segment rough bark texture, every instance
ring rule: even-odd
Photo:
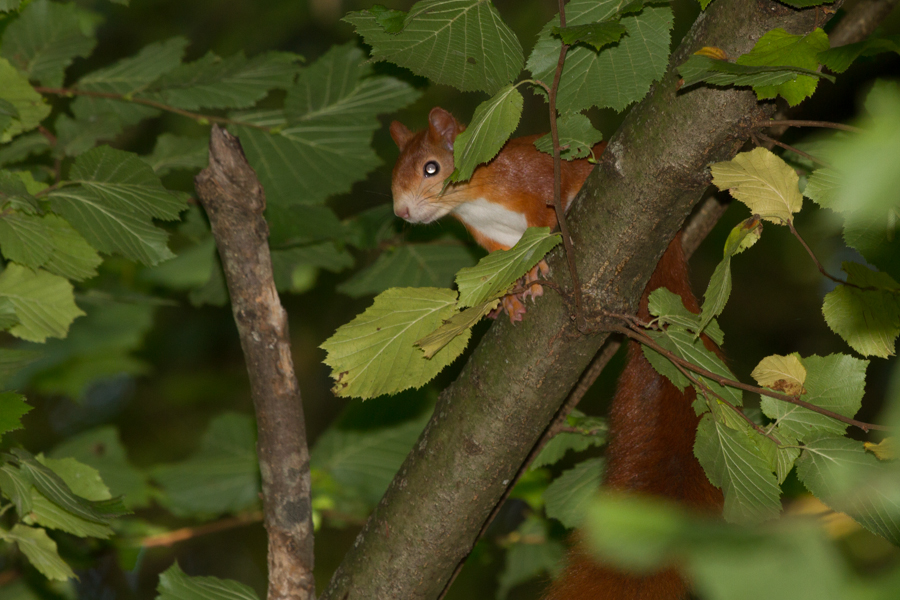
[[[311,518],[309,458],[300,393],[293,368],[287,320],[275,288],[268,242],[268,228],[264,219],[265,195],[255,173],[246,160],[237,138],[215,125],[211,132],[210,165],[196,177],[195,184],[200,200],[208,215],[225,273],[233,311],[248,369],[258,428],[257,450],[261,469],[266,528],[268,535],[269,600],[284,599],[310,600],[316,598],[313,574],[313,527]]]
[[[489,329],[457,380],[441,396],[431,420],[322,597],[331,600],[406,599],[435,598],[468,550],[484,521],[529,452],[607,335],[583,336],[577,331],[561,298],[548,292],[522,323],[512,326],[500,319]],[[746,141],[754,123],[771,115],[774,105],[758,103],[752,91],[698,87],[679,91],[676,67],[702,46],[719,46],[730,56],[744,54],[765,32],[780,26],[792,33],[805,33],[822,24],[830,14],[819,9],[797,11],[775,2],[760,0],[717,0],[701,15],[672,57],[667,74],[628,116],[576,200],[569,217],[589,314],[633,311],[658,259],[710,182],[708,164],[730,159]],[[565,286],[567,269],[558,251],[549,262]]]

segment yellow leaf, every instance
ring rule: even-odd
[[[750,374],[760,385],[793,396],[798,396],[804,393],[803,384],[806,378],[807,372],[797,356],[792,354],[788,356],[775,355],[764,358]]]
[[[799,179],[795,171],[781,159],[764,148],[757,148],[751,151],[739,154],[732,160],[711,165],[713,183],[721,190],[729,190],[733,197],[747,205],[753,213],[758,215],[762,218],[778,224],[791,222],[793,213],[798,212],[802,207],[802,196],[799,191],[798,184]]]
[[[726,52],[720,48],[716,47],[704,47],[693,54],[697,55],[704,56],[714,59],[721,60],[728,60],[728,56]]]
[[[895,438],[889,437],[876,444],[869,442],[864,442],[864,446],[867,451],[871,452],[880,460],[893,460],[897,458],[897,451]]]

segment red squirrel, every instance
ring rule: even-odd
[[[460,220],[480,245],[489,251],[511,248],[529,226],[557,226],[556,215],[547,202],[553,198],[553,162],[550,156],[537,150],[532,143],[538,136],[511,139],[491,162],[477,168],[469,182],[452,184],[441,194],[443,183],[454,169],[453,146],[456,136],[465,128],[449,112],[437,107],[430,111],[428,129],[414,133],[395,120],[389,130],[401,153],[393,170],[392,187],[395,214],[412,223],[430,223],[448,214]],[[629,356],[609,413],[609,441],[604,484],[609,487],[672,498],[700,511],[721,511],[722,493],[710,483],[692,452],[698,419],[691,405],[695,397],[691,387],[682,393],[648,364],[637,342],[631,341],[627,350]],[[644,576],[631,575],[599,564],[576,544],[569,556],[569,566],[548,590],[545,600],[675,600],[686,597],[687,585],[674,569]],[[699,306],[690,289],[686,263],[679,234],[671,243],[651,277],[641,301],[638,316],[649,321],[648,294],[657,287],[666,287],[682,297],[688,310],[699,313]],[[562,162],[562,200],[567,209],[593,167],[586,159]],[[514,301],[504,301],[511,319],[522,318]],[[605,148],[605,142],[592,148],[596,157]],[[530,281],[537,280],[533,271]]]

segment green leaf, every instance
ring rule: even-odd
[[[546,522],[534,516],[529,516],[516,531],[518,543],[514,543],[507,549],[504,569],[499,575],[497,596],[498,600],[504,600],[513,588],[547,573],[554,574],[563,562],[565,555],[565,546],[559,542],[548,539]]]
[[[830,48],[827,34],[820,27],[806,35],[794,35],[787,33],[784,29],[778,28],[768,32],[760,38],[749,53],[738,57],[737,64],[752,66],[789,66],[798,67],[814,71],[819,67],[818,54]],[[780,94],[793,107],[814,93],[818,83],[818,77],[806,75],[798,75],[795,80],[777,85],[755,86],[754,90],[760,100],[773,98]]]
[[[837,73],[843,73],[858,57],[871,56],[886,52],[900,53],[900,35],[889,35],[875,38],[870,37],[860,42],[828,49],[817,54],[817,60],[830,70]]]
[[[584,460],[573,468],[566,471],[549,485],[544,494],[546,512],[547,516],[558,520],[565,526],[570,528],[579,526],[584,518],[587,507],[599,488],[602,475],[604,461],[600,458]]]
[[[695,53],[684,63],[677,68],[683,80],[683,86],[687,87],[703,82],[711,85],[724,86],[752,86],[755,90],[775,88],[785,84],[797,81],[800,76],[817,79],[822,78],[834,81],[833,77],[815,70],[798,67],[786,66],[752,66],[734,63]]]
[[[724,253],[725,256],[734,256],[753,246],[760,239],[762,232],[762,224],[758,217],[754,216],[744,220],[733,228],[729,234],[725,244]]]
[[[865,374],[869,362],[846,355],[834,354],[824,357],[812,356],[801,359],[802,366],[806,371],[806,377],[803,383],[804,393],[801,399],[814,405],[848,417],[853,417],[860,408],[864,392]],[[842,435],[848,425],[798,406],[764,396],[761,400],[761,408],[767,416],[777,421],[780,430],[787,432],[801,441],[805,441],[824,435]]]
[[[13,392],[0,392],[0,437],[7,432],[22,428],[21,418],[33,408],[26,403],[24,396]]]
[[[895,342],[900,330],[900,286],[887,274],[871,270],[864,266],[851,262],[844,262],[841,267],[848,275],[848,285],[840,285],[825,296],[822,309],[827,325],[839,335],[856,351],[865,356],[876,356],[884,358],[894,355]]]
[[[15,505],[18,516],[27,515],[32,512],[33,506],[32,502],[33,482],[27,473],[7,462],[5,462],[0,465],[0,491]]]
[[[377,23],[388,33],[399,33],[403,29],[406,16],[405,12],[398,10],[389,9],[381,5],[374,5],[367,11],[375,15]]]
[[[34,350],[5,348],[0,350],[0,389],[5,389],[11,387],[10,382],[27,369],[32,364],[42,357],[42,353]],[[15,324],[16,320],[14,312],[11,315]],[[0,314],[0,320],[7,315]]]
[[[43,97],[34,90],[25,77],[18,72],[6,59],[0,58],[0,98],[13,106],[18,116],[11,119],[9,123],[0,133],[0,143],[4,144],[21,133],[36,128],[44,118],[50,114],[51,107],[45,103]]]
[[[421,94],[408,84],[392,77],[375,76],[372,65],[365,62],[362,52],[353,45],[335,46],[313,64],[301,71],[297,84],[289,89],[284,111],[270,110],[231,115],[233,119],[269,129],[264,132],[255,127],[231,127],[238,136],[266,191],[269,205],[320,204],[331,195],[350,191],[353,182],[362,179],[381,162],[371,148],[372,133],[381,126],[375,116],[399,109],[415,100]]]
[[[9,211],[0,215],[0,248],[5,258],[19,263],[32,269],[36,269],[44,265],[49,258],[52,250],[45,242],[48,236],[47,229],[44,224],[44,219],[38,216]]]
[[[415,342],[422,349],[426,358],[430,359],[457,337],[470,331],[475,324],[499,306],[500,299],[494,299],[466,309],[454,315],[433,332]]]
[[[97,15],[80,8],[73,4],[64,4],[42,0],[36,0],[28,5],[5,30],[0,55],[7,59],[32,80],[49,87],[62,87],[65,70],[76,57],[88,57],[96,43],[94,31],[98,21]]]
[[[721,314],[724,309],[732,290],[732,281],[730,268],[731,256],[727,255],[716,267],[712,275],[704,296],[704,300],[701,311],[701,319],[699,331],[703,331],[712,320]]]
[[[89,119],[82,118],[74,119],[63,113],[58,115],[55,124],[55,129],[57,137],[54,155],[75,157],[95,147],[101,140],[112,141],[122,130],[122,123],[112,114],[101,114]]]
[[[475,261],[469,249],[457,244],[443,244],[438,242],[427,244],[406,244],[389,249],[381,253],[375,263],[363,270],[358,272],[337,287],[338,291],[353,297],[379,293],[392,287],[451,287],[458,270],[474,266]]]
[[[470,179],[476,167],[493,159],[504,145],[518,125],[523,105],[523,97],[513,85],[507,85],[496,93],[492,98],[482,103],[476,108],[470,125],[456,137],[454,144],[454,160],[455,170],[450,179],[454,182],[462,182]]]
[[[564,43],[571,46],[580,43],[589,45],[598,51],[605,47],[618,41],[626,32],[626,28],[618,22],[605,21],[591,24],[571,26],[563,28],[553,27],[552,31],[554,35],[560,36]]]
[[[225,413],[214,418],[201,440],[199,451],[186,460],[176,464],[156,466],[152,471],[152,476],[159,484],[165,494],[163,501],[174,514],[184,516],[204,516],[237,512],[258,505],[260,489],[258,466],[255,449],[256,429],[250,417],[233,413]]]
[[[561,242],[560,234],[551,234],[549,228],[528,228],[513,248],[494,252],[481,259],[475,267],[460,270],[455,281],[460,292],[459,307],[475,306],[502,295],[517,279],[529,271],[554,247]]]
[[[567,113],[560,116],[557,123],[558,128],[559,142],[561,150],[560,157],[566,160],[570,160],[592,156],[592,148],[603,139],[602,133],[594,128],[587,116],[581,113]],[[542,152],[553,155],[552,136],[548,133],[535,141],[535,147]]]
[[[10,262],[0,276],[0,299],[4,299],[12,303],[19,322],[10,331],[13,335],[29,341],[42,342],[48,337],[65,337],[72,320],[84,314],[75,304],[72,285],[66,280],[41,270],[35,272]]]
[[[322,434],[311,451],[310,458],[310,467],[325,472],[338,484],[359,494],[369,507],[374,507],[381,498],[422,431],[427,419],[420,418],[394,426],[367,431],[362,431],[332,427]]]
[[[270,227],[269,238],[271,247],[278,247],[304,244],[326,240],[336,241],[345,239],[347,235],[346,227],[337,217],[332,209],[323,205],[295,205],[289,206],[277,205],[267,209],[266,217]]]
[[[353,256],[344,248],[340,248],[332,242],[324,242],[282,250],[272,250],[272,262],[276,286],[279,291],[285,291],[290,290],[298,292],[306,291],[307,287],[299,284],[300,280],[304,279],[303,275],[317,268],[325,269],[334,272],[338,272],[353,266]]]
[[[66,218],[78,232],[82,234],[91,245],[107,253],[116,252],[151,266],[174,256],[167,246],[167,234],[153,225],[151,218],[175,220],[187,207],[184,196],[168,192],[148,165],[132,154],[103,146],[89,151],[77,158],[70,174],[72,185],[60,187],[49,194],[54,210]]]
[[[773,223],[791,222],[793,214],[802,208],[802,197],[798,188],[799,179],[795,171],[780,158],[764,148],[758,147],[751,151],[738,154],[733,160],[714,164],[710,167],[713,177],[713,183],[721,190],[728,190],[734,198],[746,204],[751,212]]]
[[[599,53],[590,47],[578,45],[569,49],[560,81],[556,108],[562,113],[579,112],[592,106],[609,107],[619,111],[644,97],[648,91],[652,82],[662,77],[667,66],[673,15],[670,6],[647,6],[640,13],[621,17],[620,22],[628,32],[615,46],[603,48]],[[562,41],[553,35],[553,29],[560,24],[556,17],[542,29],[526,66],[534,78],[551,85],[558,61]],[[574,0],[566,5],[567,27],[590,24],[607,20],[617,14],[623,4],[621,0]]]
[[[272,88],[286,89],[291,85],[298,70],[296,64],[300,57],[294,54],[283,52],[271,52],[258,55],[248,59],[241,52],[226,58],[221,58],[210,52],[196,61],[181,65],[161,76],[143,96],[181,109],[195,111],[200,109],[245,108],[252,106],[267,95]]]
[[[205,138],[199,138],[180,136],[168,133],[158,136],[152,154],[140,157],[148,163],[155,173],[161,177],[175,170],[194,170],[204,168],[208,163],[208,152],[209,140]]]
[[[841,173],[831,168],[818,168],[809,177],[803,195],[813,200],[821,207],[836,209],[837,206],[836,197],[841,185]]]
[[[48,214],[43,219],[47,234],[45,242],[51,250],[51,254],[48,260],[44,263],[43,268],[52,273],[69,279],[80,280],[89,279],[97,274],[97,267],[102,263],[102,259],[97,252],[67,221],[53,214]]]
[[[49,579],[62,581],[75,577],[74,571],[59,557],[56,542],[49,538],[45,530],[41,528],[28,527],[17,523],[9,532],[0,532],[0,537],[8,541],[17,543],[19,549],[28,559],[31,564]]]
[[[157,588],[158,595],[155,600],[260,600],[252,588],[236,581],[207,576],[203,577],[189,577],[182,571],[176,561],[171,567],[161,574]]]
[[[393,288],[377,296],[372,306],[349,323],[341,327],[320,347],[328,352],[324,363],[331,367],[335,385],[332,390],[335,395],[368,398],[423,386],[463,351],[469,339],[469,334],[462,334],[431,359],[426,359],[421,349],[415,346],[415,342],[436,329],[456,311],[456,293],[452,290],[432,288]]]
[[[18,136],[13,140],[0,146],[0,166],[11,164],[23,161],[28,158],[45,152],[50,149],[50,142],[45,136],[38,132]]]
[[[120,440],[118,430],[112,426],[105,426],[86,431],[66,440],[54,448],[50,456],[54,458],[71,457],[97,470],[112,494],[122,495],[126,506],[132,509],[150,505],[151,491],[145,474],[133,466],[128,460]]]
[[[695,332],[701,331],[699,315],[693,313],[686,308],[681,297],[665,288],[658,288],[649,295],[649,312],[658,318],[661,325],[672,325]],[[724,333],[713,318],[703,331],[715,343],[721,346],[724,341]]]
[[[797,464],[797,475],[811,493],[835,510],[847,513],[867,529],[886,538],[895,545],[900,545],[900,507],[895,496],[883,493],[872,482],[879,471],[884,472],[886,468],[871,454],[866,452],[861,442],[842,437],[825,437],[807,443]]]
[[[722,489],[725,495],[724,516],[727,521],[754,524],[777,518],[781,511],[780,490],[775,477],[757,446],[751,438],[752,433],[737,431],[715,421],[712,414],[703,416],[698,427],[694,451],[711,482]]]
[[[427,77],[436,83],[454,86],[463,91],[482,90],[492,95],[515,79],[521,72],[524,57],[520,43],[512,31],[502,20],[492,3],[484,0],[423,0],[412,6],[399,33],[387,32],[380,21],[384,20],[384,12],[360,11],[350,13],[343,19],[354,26],[357,32],[372,49],[373,60],[386,60],[409,69],[415,74]]]
[[[556,435],[550,440],[531,464],[530,469],[535,469],[554,464],[563,459],[569,451],[580,452],[594,446],[599,447],[606,443],[606,427],[605,422],[602,427],[595,430],[582,433],[563,432]]]

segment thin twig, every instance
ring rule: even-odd
[[[752,137],[757,138],[772,144],[776,145],[784,149],[795,153],[813,162],[820,164],[825,167],[832,167],[829,163],[823,160],[813,156],[792,146],[763,134],[759,132],[754,132]]]
[[[186,540],[255,523],[262,521],[264,516],[262,512],[253,512],[248,514],[231,517],[193,527],[186,527],[163,533],[149,536],[137,540],[136,545],[144,548],[161,547],[168,547]]]
[[[640,332],[628,327],[620,325],[613,325],[610,330],[620,333],[647,345],[664,356],[677,365],[681,365],[688,369],[721,385],[726,386],[769,397],[799,406],[842,422],[859,428],[866,432],[872,430],[893,431],[892,427],[863,422],[845,416],[804,401],[796,397],[750,385],[716,374],[681,358],[661,346],[649,337]]]
[[[549,110],[551,134],[553,146],[554,174],[554,207],[562,236],[568,265],[573,284],[576,319],[576,326],[581,332],[585,332],[587,328],[583,308],[581,287],[576,265],[574,248],[571,240],[562,202],[561,179],[561,162],[559,137],[556,114],[556,101],[561,74],[565,61],[566,54],[569,47],[566,43],[561,42],[560,52],[552,86],[549,93]],[[560,27],[566,27],[564,0],[559,0]]]
[[[844,285],[848,285],[859,288],[860,286],[853,284],[832,275],[826,271],[811,249],[795,228],[792,221],[787,221],[787,224],[791,232],[799,241],[805,249],[815,264],[820,273],[827,278],[837,283]]]
[[[794,127],[808,127],[827,128],[840,130],[862,134],[863,130],[857,127],[839,123],[825,121],[786,119],[780,119],[778,120],[764,120],[756,123],[756,127],[761,128],[765,128],[777,126]]]
[[[181,109],[158,102],[137,97],[126,98],[123,94],[90,91],[73,88],[52,88],[37,86],[33,88],[40,93],[64,96],[79,95],[100,98],[113,99],[138,104],[181,115],[196,121],[240,126],[258,129],[264,131],[269,131],[273,128],[251,123],[243,122],[221,117],[193,112]]]

